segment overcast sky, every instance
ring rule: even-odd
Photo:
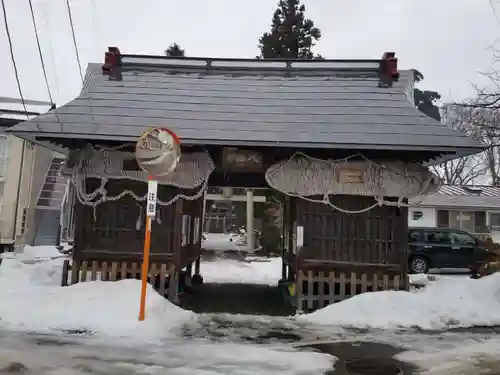
[[[484,82],[479,73],[491,70],[493,58],[492,47],[500,36],[500,23],[487,0],[302,0],[307,8],[307,14],[322,31],[323,37],[315,50],[328,58],[380,58],[385,51],[396,51],[401,68],[417,68],[425,75],[424,87],[439,91],[447,99],[456,100],[473,95],[472,83]],[[189,56],[234,57],[256,57],[258,37],[268,29],[277,1],[273,0],[175,0],[71,0],[78,44],[83,69],[88,62],[102,62],[107,46],[118,46],[123,53],[161,54],[170,43],[179,42]],[[52,92],[58,105],[63,104],[78,95],[81,85],[65,0],[33,0]],[[39,59],[27,0],[5,0],[22,88],[26,99],[48,100]],[[0,21],[0,96],[19,97],[11,63],[5,29]],[[497,7],[500,16],[500,2]]]

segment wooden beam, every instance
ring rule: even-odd
[[[244,195],[233,195],[227,198],[226,198],[221,194],[206,194],[205,199],[205,200],[222,201],[232,201],[245,202],[246,200],[246,196]],[[254,195],[253,197],[253,201],[256,202],[262,203],[266,202],[266,197],[264,196],[260,196]]]

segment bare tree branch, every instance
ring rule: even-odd
[[[442,182],[446,184],[457,185],[464,185],[477,183],[477,179],[487,176],[488,170],[483,155],[474,155],[472,156],[463,157],[448,161],[439,165],[432,167],[432,171],[441,178]],[[442,118],[445,124],[454,130],[462,132],[469,136],[481,139],[483,138],[483,133],[487,130],[476,126],[477,121],[476,117],[484,120],[480,123],[486,123],[484,116],[478,116],[479,109],[453,104],[447,106],[442,109]]]

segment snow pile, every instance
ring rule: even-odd
[[[500,274],[494,274],[487,277],[476,280],[468,278],[441,279],[429,284],[424,288],[412,292],[396,291],[387,291],[362,294],[341,302],[326,307],[310,314],[301,316],[297,319],[318,324],[339,325],[372,328],[419,328],[427,330],[437,330],[455,327],[490,326],[500,325]]]
[[[116,282],[91,282],[78,284],[68,287],[60,287],[63,258],[40,260],[31,256],[35,253],[41,255],[37,250],[32,252],[28,249],[26,253],[4,259],[0,267],[0,327],[15,330],[44,332],[59,331],[81,331],[116,336],[159,338],[193,318],[194,314],[175,306],[159,295],[150,287],[148,288],[146,318],[145,322],[138,322],[138,314],[140,295],[140,280],[127,280]]]
[[[281,258],[260,258],[252,257],[242,261],[227,259],[218,259],[214,262],[204,262],[201,266],[201,272],[206,283],[235,283],[256,284],[276,286],[281,276]]]

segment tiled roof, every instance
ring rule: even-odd
[[[185,144],[253,145],[295,147],[401,150],[425,150],[445,153],[460,150],[470,154],[480,151],[482,146],[479,142],[450,129],[419,111],[413,106],[413,70],[401,71],[399,80],[388,87],[380,87],[380,60],[271,61],[267,60],[179,58],[132,55],[121,55],[119,70],[113,78],[103,73],[102,64],[89,64],[83,89],[80,96],[54,111],[15,126],[12,130],[18,136],[32,135],[41,138],[58,138],[133,141],[150,126],[167,126],[176,132]]]
[[[443,185],[437,193],[425,197],[418,205],[423,206],[448,207],[463,208],[500,209],[500,187],[494,186],[467,186]],[[416,203],[418,200],[414,200]]]

